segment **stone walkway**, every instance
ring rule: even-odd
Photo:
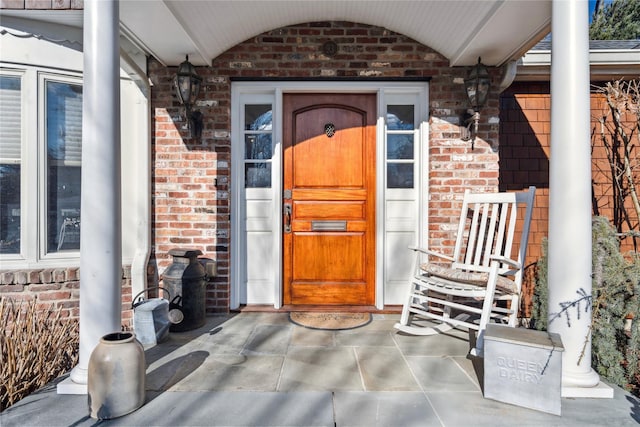
[[[164,343],[146,350],[147,372],[147,402],[133,413],[114,420],[99,422],[88,417],[87,396],[57,395],[54,384],[27,398],[0,414],[0,426],[87,426],[91,425],[158,426],[497,426],[627,426],[640,424],[640,401],[616,387],[614,399],[562,399],[562,416],[556,416],[483,398],[478,379],[483,369],[468,358],[468,333],[455,330],[445,335],[417,337],[398,334],[393,328],[398,315],[374,315],[373,321],[365,327],[343,331],[323,331],[307,329],[290,323],[286,313],[243,313],[226,317],[210,317],[205,326],[193,331],[172,334]]]

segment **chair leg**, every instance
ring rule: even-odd
[[[481,358],[484,357],[484,330],[479,330],[477,334],[475,347],[470,350],[469,354],[472,356]]]
[[[409,310],[413,300],[413,295],[415,291],[415,284],[410,280],[408,296],[404,303],[400,320],[400,324],[405,326],[409,324],[413,317],[412,313]]]
[[[486,327],[490,320],[491,316],[491,312],[493,305],[493,298],[492,293],[488,293],[488,294],[483,301],[481,317],[480,318],[477,336],[476,341],[475,348],[471,350],[471,354],[475,356],[481,357],[483,356],[484,340],[484,335]]]
[[[403,306],[401,317],[399,322],[394,325],[395,328],[403,332],[413,335],[418,335],[425,336],[438,334],[452,328],[450,325],[444,324],[434,327],[429,327],[412,325],[415,313],[411,311],[411,308],[414,304],[414,300],[419,292],[427,293],[427,290],[421,291],[419,286],[411,280],[409,294]],[[421,305],[423,306],[421,311],[425,312],[429,311],[428,301]]]
[[[451,314],[452,309],[451,306],[447,305],[444,305],[443,308],[443,315],[444,321],[446,324],[446,319],[450,319],[452,317]],[[451,295],[447,295],[446,298],[448,302],[452,302],[453,300],[453,296]]]
[[[511,327],[516,327],[517,323],[519,307],[520,302],[519,295],[516,294],[511,297],[510,305],[509,309],[511,312],[508,317],[508,325]]]

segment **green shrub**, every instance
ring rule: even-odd
[[[588,304],[584,304],[580,307],[590,306],[592,311],[592,366],[604,378],[640,396],[640,258],[637,253],[631,253],[626,257],[620,252],[618,237],[615,230],[605,217],[594,217],[592,225],[593,253],[592,295]],[[548,323],[547,244],[546,240],[543,244],[543,255],[537,264],[536,286],[533,297],[532,316],[532,327],[546,331]],[[576,302],[581,299],[578,294]]]

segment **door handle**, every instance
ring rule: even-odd
[[[290,203],[285,203],[284,206],[284,232],[286,233],[290,233],[291,231],[291,223],[292,207]]]

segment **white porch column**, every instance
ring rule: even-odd
[[[553,0],[552,7],[551,114],[550,196],[549,219],[548,274],[549,298],[549,331],[560,333],[564,347],[562,373],[563,396],[595,396],[581,390],[589,389],[598,392],[599,376],[591,367],[591,338],[590,333],[591,311],[585,312],[586,300],[582,300],[578,306],[565,305],[591,295],[592,248],[591,219],[590,96],[588,18],[588,2],[580,0]]]
[[[119,1],[84,0],[84,57],[83,115],[81,211],[80,308],[80,327],[79,364],[71,371],[70,380],[58,387],[58,393],[86,394],[88,362],[90,355],[102,336],[108,333],[121,330],[121,281],[122,273],[120,177],[120,109],[119,58]]]

